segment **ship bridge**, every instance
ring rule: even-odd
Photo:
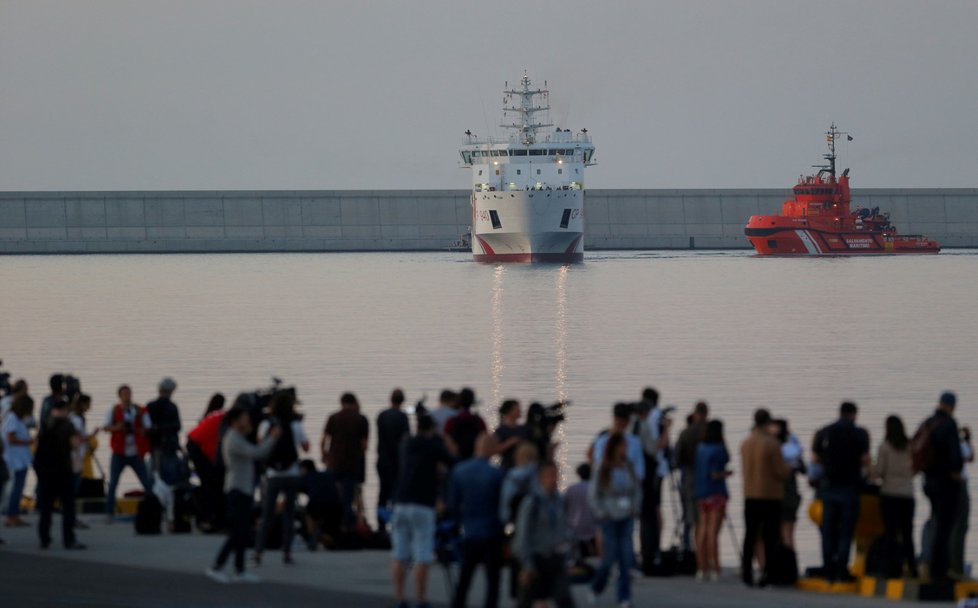
[[[549,121],[549,90],[532,88],[530,79],[524,74],[519,87],[504,91],[504,116],[508,118],[500,126],[511,133],[505,138],[482,138],[468,130],[460,152],[462,168],[472,169],[473,191],[553,190],[584,189],[583,168],[595,164],[594,147],[586,128],[575,132],[559,127],[555,128]]]

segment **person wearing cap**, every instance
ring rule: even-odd
[[[929,434],[928,447],[929,461],[924,468],[924,491],[931,504],[931,519],[933,523],[933,538],[929,568],[930,577],[933,582],[947,582],[950,556],[950,537],[955,518],[960,489],[963,460],[960,444],[958,427],[954,417],[957,399],[952,391],[941,394],[935,413],[923,423],[915,438],[925,431]]]
[[[177,387],[177,383],[170,377],[164,377],[158,385],[159,398],[147,404],[146,408],[151,421],[151,426],[148,430],[151,446],[151,469],[154,475],[159,475],[163,459],[179,451],[179,433],[181,429],[181,423],[178,406],[172,401],[172,396]]]

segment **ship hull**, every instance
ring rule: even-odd
[[[922,236],[888,234],[878,231],[850,230],[846,231],[830,230],[810,225],[808,221],[780,216],[755,216],[750,218],[745,231],[745,236],[759,255],[788,256],[839,256],[907,254],[938,254],[941,248],[937,242]]]
[[[475,192],[472,196],[473,256],[476,261],[490,263],[504,262],[521,263],[574,263],[583,261],[584,190],[563,190],[534,190]]]

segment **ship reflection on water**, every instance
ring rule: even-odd
[[[567,287],[570,267],[566,265],[555,266],[517,267],[498,263],[493,270],[490,304],[491,320],[490,341],[491,345],[490,370],[492,385],[490,403],[484,405],[482,413],[491,427],[498,421],[497,406],[507,397],[521,400],[524,415],[530,403],[537,400],[545,405],[568,399],[567,381],[568,373],[568,300]],[[553,301],[553,308],[535,309],[533,314],[544,318],[522,319],[539,327],[549,325],[553,327],[552,340],[542,340],[536,344],[527,344],[527,334],[517,331],[507,334],[506,327],[513,328],[514,320],[506,316],[507,309],[518,304],[505,301],[507,272],[511,272],[530,272],[541,277],[536,283],[540,289],[553,290],[552,297],[549,293],[542,299]],[[535,352],[536,369],[519,366],[514,367],[511,374],[507,374],[506,356],[522,361],[524,349]],[[567,475],[569,461],[566,448],[558,450],[555,456],[565,473],[563,482],[573,481]],[[559,424],[554,435],[555,442],[563,445],[565,437],[565,424]],[[543,379],[551,375],[554,381],[551,386]],[[553,313],[552,323],[545,319]],[[526,387],[533,387],[533,392],[526,392]],[[552,360],[552,371],[547,369]]]

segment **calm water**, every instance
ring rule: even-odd
[[[355,390],[372,419],[394,385],[403,387],[412,401],[426,394],[434,398],[443,386],[474,386],[491,420],[495,404],[509,395],[528,400],[572,399],[560,457],[569,466],[581,460],[592,435],[607,424],[613,401],[637,399],[642,386],[656,385],[666,402],[686,411],[701,398],[726,422],[728,443],[734,451],[747,431],[753,408],[765,405],[788,420],[806,444],[817,428],[833,419],[841,398],[860,404],[860,421],[878,442],[886,414],[899,413],[914,428],[943,388],[958,390],[960,421],[971,423],[978,392],[977,251],[930,256],[835,259],[759,259],[743,253],[594,253],[577,266],[482,266],[462,254],[300,254],[5,257],[0,260],[0,355],[15,377],[26,376],[36,397],[41,397],[50,371],[74,372],[95,401],[93,418],[101,421],[119,383],[131,383],[140,402],[151,399],[160,376],[172,375],[180,384],[176,397],[186,424],[195,421],[214,390],[230,395],[264,386],[274,374],[298,386],[314,441],[342,391]],[[817,531],[803,516],[798,533],[803,563],[817,563]],[[740,489],[735,477],[731,512],[740,531]],[[722,540],[727,561],[732,555],[726,530]],[[970,556],[978,550],[978,533],[971,535]],[[930,509],[918,500],[918,516]]]

